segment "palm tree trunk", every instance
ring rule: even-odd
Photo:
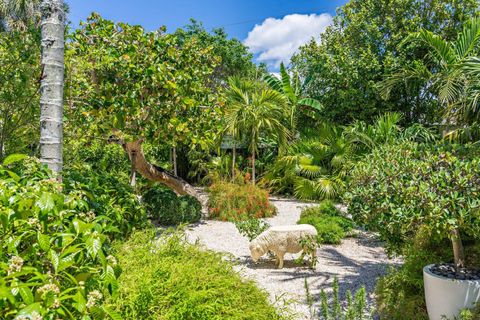
[[[255,149],[253,149],[252,152],[252,182],[254,186],[256,183],[256,179],[255,162]]]
[[[64,43],[65,21],[64,5],[63,0],[43,0],[41,6],[42,17],[41,28],[41,45],[42,51],[41,55],[42,71],[42,76],[40,88],[40,145],[41,163],[46,165],[55,172],[59,173],[62,169],[63,161],[62,152],[63,132],[62,128],[63,124],[63,98],[64,76]]]

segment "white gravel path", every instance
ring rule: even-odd
[[[187,236],[190,241],[198,241],[208,249],[220,252],[230,253],[239,263],[237,267],[238,271],[245,277],[253,279],[270,294],[271,299],[280,309],[285,307],[294,315],[295,319],[309,319],[313,318],[306,301],[305,279],[307,280],[310,292],[315,301],[314,311],[318,309],[320,289],[330,290],[334,278],[338,277],[340,288],[340,293],[343,297],[347,289],[355,291],[362,286],[366,287],[368,293],[372,294],[377,278],[386,272],[388,266],[399,262],[388,259],[380,243],[367,234],[361,233],[355,238],[344,239],[341,244],[336,246],[328,245],[321,246],[317,252],[318,260],[316,268],[312,270],[306,266],[300,266],[292,262],[297,255],[286,255],[285,267],[281,270],[275,269],[274,260],[270,260],[265,256],[257,265],[251,261],[248,246],[248,239],[240,235],[233,223],[210,220],[206,220],[187,229]],[[266,219],[271,226],[295,224],[299,218],[302,208],[312,205],[293,200],[281,199],[276,199],[271,202],[277,207],[278,213],[275,217]]]

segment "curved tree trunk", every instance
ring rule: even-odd
[[[63,163],[62,150],[63,134],[62,130],[63,118],[63,98],[64,76],[64,42],[65,22],[64,5],[63,0],[43,0],[41,6],[42,19],[41,26],[41,46],[42,50],[41,57],[42,71],[43,69],[40,90],[40,150],[41,156],[40,161],[55,172],[61,172]]]
[[[146,159],[142,149],[142,144],[143,140],[139,140],[132,142],[125,142],[117,141],[117,143],[121,144],[130,159],[132,167],[132,176],[136,171],[149,180],[159,182],[170,188],[179,195],[189,195],[195,197],[202,205],[204,212],[206,209],[206,202],[196,190],[194,187],[187,182],[162,168],[149,163]]]

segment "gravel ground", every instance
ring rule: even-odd
[[[345,295],[346,290],[355,291],[364,285],[370,297],[378,277],[385,273],[389,265],[394,265],[400,261],[388,259],[380,243],[367,233],[360,233],[354,238],[344,239],[341,244],[336,246],[324,245],[319,248],[317,253],[318,261],[315,270],[293,263],[296,255],[286,254],[284,268],[280,270],[276,269],[274,261],[265,256],[256,264],[251,261],[248,247],[249,243],[247,239],[240,235],[233,223],[207,220],[190,227],[187,231],[189,241],[199,241],[208,249],[220,252],[230,253],[234,259],[239,262],[236,268],[244,277],[253,279],[270,294],[271,300],[280,308],[284,308],[297,319],[313,319],[312,313],[306,301],[305,278],[311,294],[315,302],[313,310],[318,310],[319,295],[321,289],[330,290],[334,277],[338,277],[341,297]],[[281,225],[296,224],[302,208],[312,205],[293,200],[281,199],[272,199],[272,203],[278,208],[277,216],[265,220],[272,226]]]

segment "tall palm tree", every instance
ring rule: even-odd
[[[237,139],[247,141],[252,159],[252,183],[256,184],[256,179],[255,162],[258,151],[259,142],[261,137],[268,137],[276,139],[280,146],[285,145],[290,133],[283,122],[287,114],[286,103],[285,98],[277,91],[262,87],[261,84],[248,80],[243,80],[232,78],[229,81],[229,88],[227,94],[227,105],[225,117],[226,126],[225,130],[230,133]]]
[[[64,47],[65,17],[63,0],[43,0],[41,6],[42,17],[41,24],[41,44],[42,50],[41,57],[41,61],[43,73],[40,88],[40,106],[41,110],[40,117],[40,144],[41,162],[57,173],[62,170],[63,160],[62,154],[63,132],[62,126],[63,122],[63,98],[64,76]]]
[[[473,83],[478,82],[465,72],[465,66],[476,53],[480,42],[480,18],[475,18],[468,22],[460,33],[455,41],[451,42],[443,39],[430,31],[423,29],[407,38],[404,42],[417,41],[425,45],[428,50],[428,54],[424,62],[413,66],[408,66],[389,76],[379,84],[383,96],[387,97],[394,88],[401,84],[410,83],[414,81],[421,81],[424,85],[424,91],[432,90],[438,97],[440,103],[444,106],[446,118],[459,124],[463,121],[469,122],[471,116],[472,106],[471,91]]]
[[[288,102],[289,108],[289,120],[290,128],[294,134],[295,133],[299,116],[301,111],[308,116],[313,117],[315,116],[315,111],[322,111],[322,106],[319,101],[311,98],[306,98],[302,97],[302,88],[303,86],[300,80],[298,73],[294,73],[291,77],[282,62],[280,65],[280,79],[271,74],[265,75],[264,79],[271,89],[277,91],[283,95]]]

